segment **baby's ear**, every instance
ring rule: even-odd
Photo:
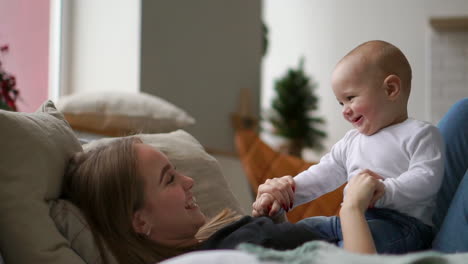
[[[401,79],[396,75],[392,74],[388,76],[387,76],[384,81],[384,85],[385,91],[387,95],[390,100],[394,100],[398,97],[401,92]]]

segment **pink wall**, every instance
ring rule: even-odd
[[[18,110],[24,112],[34,112],[48,97],[48,77],[49,13],[50,0],[0,0],[0,45],[8,44],[10,48],[8,53],[2,56],[3,65],[5,70],[16,77],[17,81],[17,87],[20,93],[20,98],[17,102]]]

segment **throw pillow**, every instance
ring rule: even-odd
[[[52,102],[48,101],[35,113],[19,113],[0,110],[0,143],[2,154],[0,161],[0,250],[6,263],[63,263],[84,264],[83,260],[69,247],[69,243],[59,232],[49,215],[48,200],[55,199],[60,195],[63,176],[64,171],[69,159],[73,153],[81,150],[81,146],[61,113],[56,110]]]
[[[101,255],[95,242],[89,226],[84,216],[79,209],[72,203],[66,200],[59,199],[53,201],[49,204],[50,208],[50,215],[58,229],[68,241],[72,249],[88,264],[101,264],[102,262]],[[117,262],[109,250],[106,255],[109,263],[106,264],[117,264]]]
[[[137,136],[141,138],[143,142],[152,146],[166,154],[171,162],[176,166],[178,171],[194,179],[195,183],[193,188],[193,192],[196,197],[198,204],[207,217],[211,217],[215,215],[223,208],[230,208],[238,212],[242,213],[238,202],[231,191],[221,171],[218,161],[207,153],[202,146],[193,136],[182,130],[178,130],[170,133],[152,134],[142,134]],[[106,138],[93,141],[83,146],[85,151],[97,147],[117,139],[115,138]]]
[[[57,103],[58,109],[62,112],[67,120],[74,129],[77,130],[111,136],[124,136],[139,133],[161,133],[170,132],[194,124],[195,120],[183,110],[159,97],[143,93],[117,92],[85,92],[63,97]]]

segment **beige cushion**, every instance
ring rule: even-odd
[[[206,153],[198,141],[185,131],[179,130],[174,132],[163,134],[139,135],[143,142],[147,143],[165,153],[181,173],[191,177],[195,180],[195,184],[193,188],[193,192],[201,209],[208,218],[215,215],[224,208],[230,208],[242,214],[243,214],[238,202],[230,190],[217,161],[213,157]],[[70,241],[73,249],[89,263],[96,263],[99,255],[95,248],[90,231],[82,217],[76,212],[80,212],[73,205],[63,200],[60,200],[52,205],[51,212],[58,228],[63,232]],[[106,138],[94,141],[84,146],[85,151],[113,141],[114,139]]]
[[[0,144],[2,154],[0,160],[0,251],[7,263],[84,263],[82,259],[71,250],[68,242],[58,231],[49,215],[48,201],[59,197],[65,167],[71,155],[75,152],[81,150],[81,146],[61,114],[55,108],[52,102],[48,101],[35,113],[30,114],[0,111]]]
[[[123,136],[138,133],[161,133],[170,132],[194,124],[195,120],[183,110],[168,102],[158,97],[143,93],[117,92],[83,92],[63,97],[58,101],[57,106],[74,129],[89,132],[112,136]]]
[[[50,215],[59,230],[68,240],[72,249],[88,264],[98,264],[102,263],[101,255],[96,245],[91,231],[84,216],[79,209],[69,201],[60,199],[61,200],[55,200],[50,203]],[[109,250],[106,255],[110,264],[117,263]]]
[[[218,161],[207,153],[198,141],[188,133],[182,130],[178,130],[170,133],[154,134],[144,134],[138,135],[143,141],[143,142],[152,146],[166,154],[170,160],[177,168],[177,170],[186,175],[192,177],[195,181],[193,192],[202,211],[209,217],[213,216],[222,209],[228,207],[241,213],[241,210],[237,200],[232,193],[221,171]],[[113,138],[106,138],[97,140],[83,146],[85,151],[110,142],[117,139]]]

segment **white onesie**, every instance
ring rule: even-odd
[[[385,195],[376,202],[375,207],[394,209],[400,212],[414,217],[431,226],[435,202],[435,198],[442,181],[444,166],[444,145],[443,140],[437,128],[429,123],[412,119],[408,119],[401,123],[387,127],[370,136],[359,133],[356,129],[347,132],[345,136],[332,147],[331,151],[322,158],[319,163],[300,173],[294,179],[296,183],[295,206],[305,203],[334,190],[363,170],[368,169],[376,173],[384,178]]]

